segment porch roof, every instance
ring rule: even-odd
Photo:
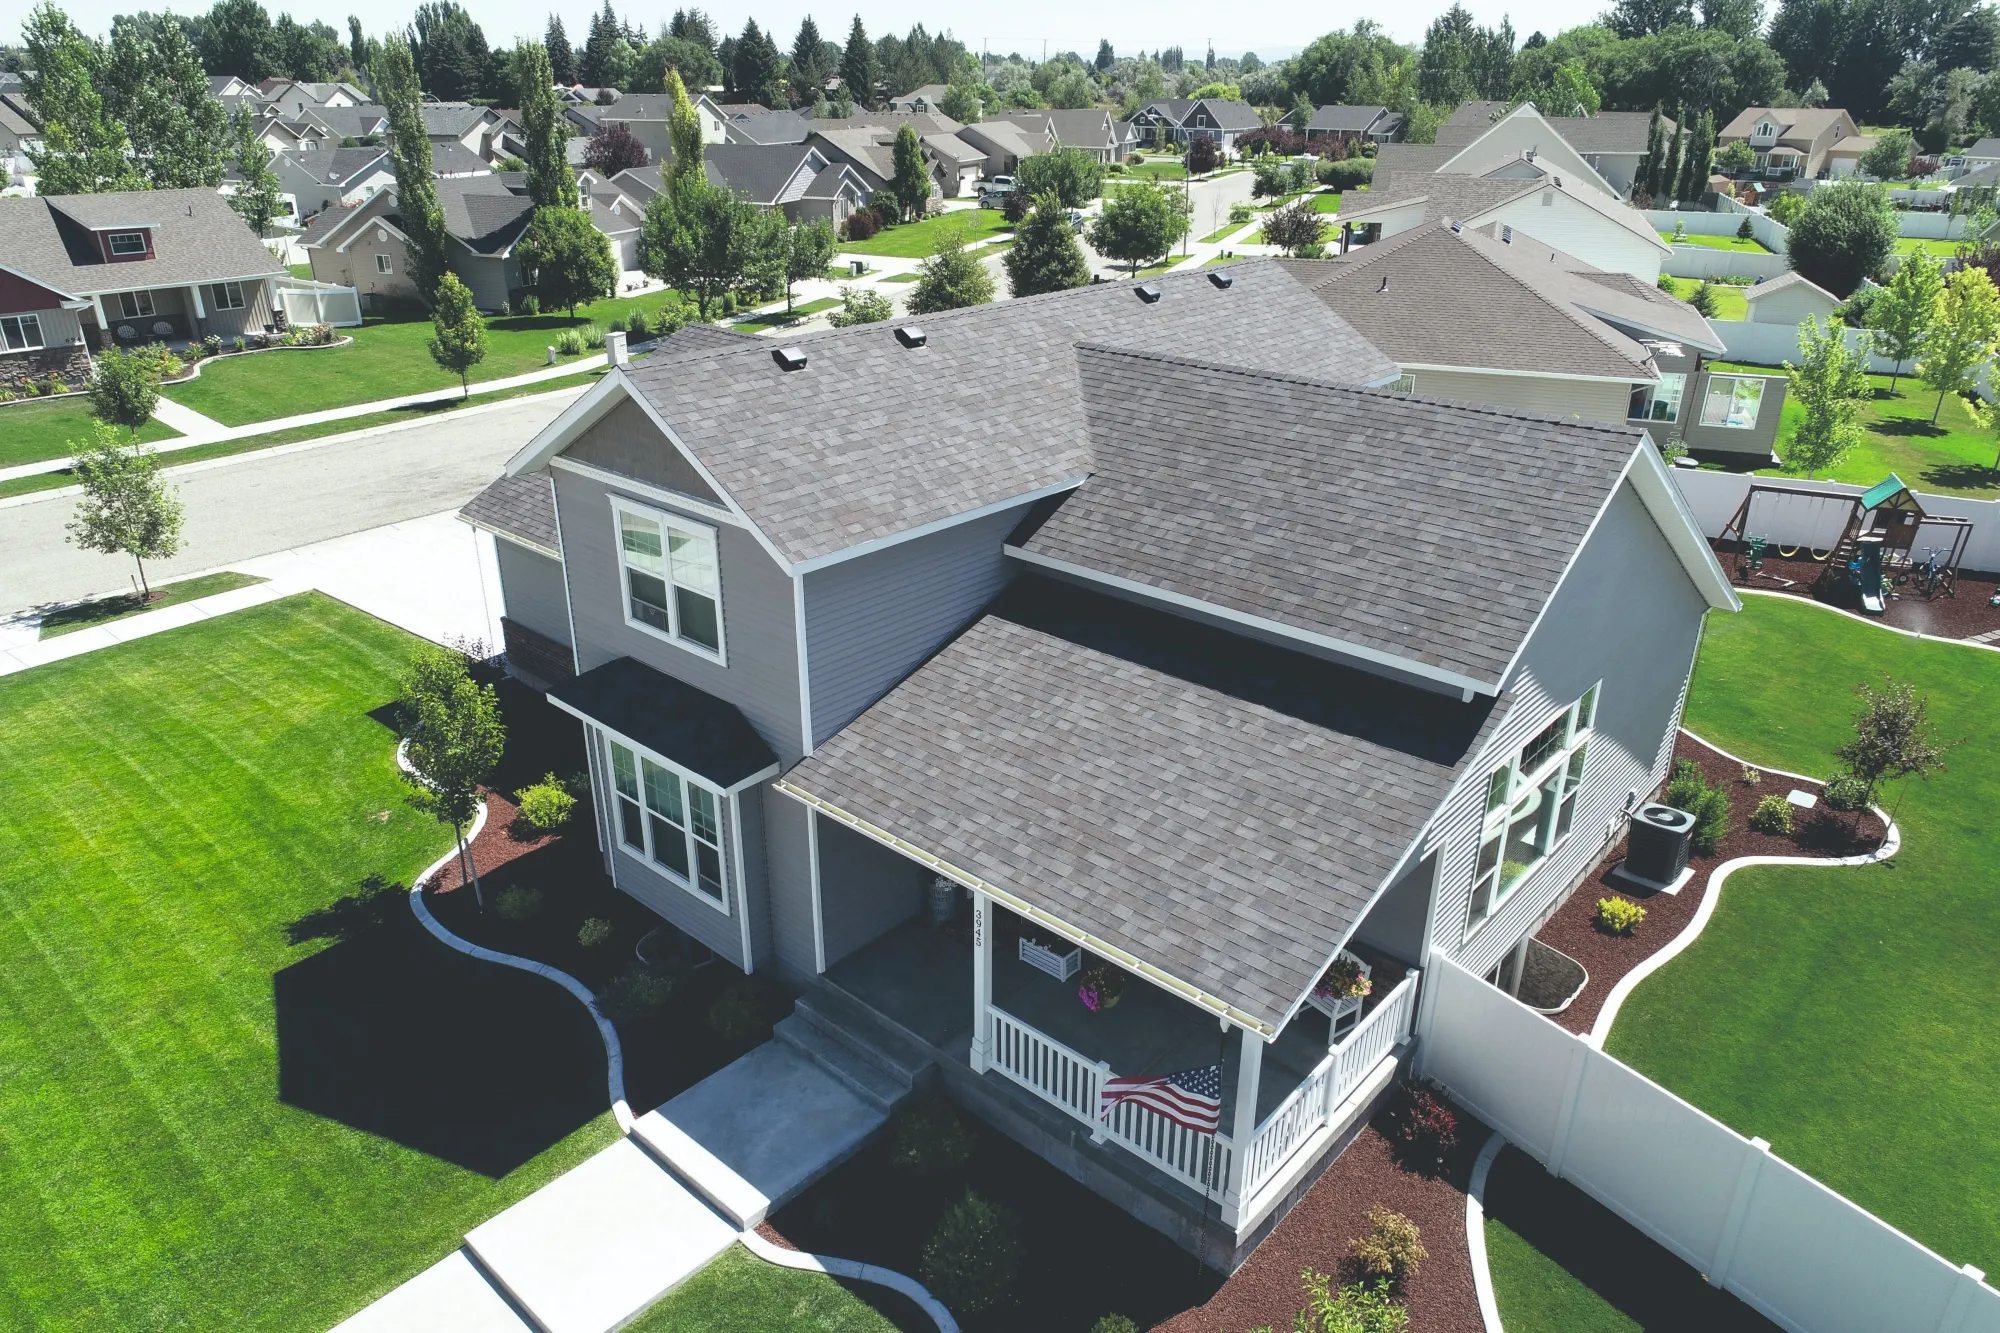
[[[548,698],[566,711],[609,728],[727,790],[777,766],[777,757],[735,706],[626,656],[596,667],[549,690]]]
[[[1020,577],[980,621],[782,779],[785,789],[878,836],[888,835],[1026,905],[1097,951],[1134,960],[1208,1004],[1271,1033],[1280,1028],[1429,821],[1461,770],[1509,707],[1505,700],[1457,701],[1028,573]]]

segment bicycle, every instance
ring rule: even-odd
[[[1940,566],[1939,559],[1940,548],[1926,547],[1926,558],[1913,566],[1910,576],[1911,585],[1915,591],[1921,592],[1927,601],[1940,596],[1955,597],[1955,571],[1948,566]]]

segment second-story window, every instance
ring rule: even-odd
[[[110,253],[115,256],[132,256],[145,255],[147,248],[146,237],[143,232],[130,232],[126,233],[112,233],[109,238]]]
[[[1466,930],[1468,935],[1547,857],[1572,826],[1590,735],[1594,724],[1599,688],[1594,685],[1576,702],[1560,712],[1490,775]]]
[[[714,528],[619,503],[616,507],[628,623],[647,629],[711,657],[722,657],[723,645],[716,535]]]

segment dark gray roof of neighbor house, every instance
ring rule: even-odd
[[[620,657],[552,687],[547,695],[716,784],[726,789],[776,765],[777,757],[736,706],[629,657]]]
[[[1254,107],[1245,102],[1219,99],[1202,99],[1200,103],[1209,113],[1218,127],[1224,130],[1253,130],[1259,128],[1262,123]]]
[[[386,132],[387,108],[380,105],[366,104],[352,107],[308,107],[307,115],[325,126],[329,132],[341,138],[359,138],[373,134]]]
[[[524,231],[535,207],[531,198],[513,194],[496,175],[487,175],[439,179],[435,184],[448,233],[476,252],[489,255],[507,249]]]
[[[820,129],[817,125],[836,122],[816,122],[809,142],[822,142],[843,160],[876,178],[870,185],[893,180],[895,172],[892,142],[881,142],[875,129],[866,126],[829,129]]]
[[[431,144],[432,166],[433,174],[441,175],[492,174],[492,167],[484,158],[454,140]]]
[[[1426,175],[1434,173],[1462,149],[1426,144],[1396,142],[1378,145],[1372,189],[1384,189],[1391,179],[1401,179],[1409,175]]]
[[[72,294],[287,273],[218,192],[211,189],[192,188],[79,195],[0,198],[0,264],[51,290]],[[91,229],[129,226],[151,226],[155,258],[111,264],[104,261]]]
[[[387,149],[379,147],[357,147],[307,152],[289,151],[285,154],[293,164],[328,184],[346,184],[375,168],[378,163],[389,169]]]
[[[815,124],[809,108],[802,111],[774,112],[729,120],[725,124],[725,134],[729,142],[742,142],[768,144],[803,142]]]
[[[1114,139],[1110,113],[1101,109],[1057,109],[1034,113],[1045,117],[1053,126],[1057,140],[1062,146],[1102,149],[1112,146]]]
[[[1461,104],[1436,128],[1435,141],[1437,145],[1461,149],[1483,135],[1496,121],[1507,113],[1510,105],[1507,101],[1475,99]]]
[[[545,470],[513,476],[503,474],[465,504],[459,516],[473,525],[560,559],[560,544],[551,478]]]
[[[704,358],[698,369],[646,360],[626,377],[788,561],[800,562],[1082,477],[1091,467],[1077,344],[1209,348],[1217,358],[1354,383],[1385,382],[1397,368],[1275,263],[1252,260],[1230,267],[1231,287],[1219,290],[1205,272],[1164,275],[1147,284],[1160,298],[1148,304],[1134,284],[1121,282],[796,338],[809,364],[791,372],[776,365],[769,340]],[[1152,398],[1151,378],[1140,375],[1121,400],[1124,410]],[[927,345],[906,349],[891,330],[911,322],[923,327]]]
[[[1395,204],[1421,197],[1426,200],[1424,215],[1427,221],[1443,218],[1467,220],[1507,202],[1544,189],[1554,189],[1665,253],[1669,249],[1641,213],[1593,186],[1571,188],[1557,172],[1543,170],[1531,177],[1476,176],[1438,171],[1422,175],[1396,170],[1387,182],[1378,182],[1350,208],[1343,205],[1341,221],[1360,219]]]
[[[488,108],[458,104],[424,104],[421,109],[427,135],[433,137],[448,136],[457,138],[490,115]]]
[[[310,248],[316,245],[335,228],[354,215],[361,205],[343,205],[337,203],[318,212],[308,219],[299,237],[301,247]]]
[[[1743,290],[1746,301],[1755,301],[1777,292],[1801,285],[1816,293],[1833,306],[1837,307],[1843,304],[1840,298],[1813,283],[1795,271],[1789,271],[1777,277],[1763,280]]]
[[[1164,117],[1174,125],[1178,125],[1195,104],[1195,100],[1191,98],[1171,98],[1169,99],[1157,99],[1146,104],[1135,115],[1151,113]]]
[[[988,614],[785,776],[784,781],[1216,999],[1271,1032],[1295,1009],[1507,709],[1505,700],[1457,701],[1030,574],[1017,579]]]
[[[1048,150],[1047,120],[1021,121],[1009,118],[995,118],[970,125],[961,130],[954,141],[962,142],[983,140],[992,144],[1003,153],[1022,158]],[[926,144],[933,142],[932,136],[925,136]]]
[[[1644,436],[1637,427],[1585,424],[1515,411],[1447,403],[1270,372],[1220,368],[1170,357],[1088,348],[1078,353],[1090,416],[1090,479],[1022,544],[1029,553],[1415,663],[1495,691]],[[1130,412],[1124,385],[1146,383],[1148,411]]]
[[[722,143],[703,145],[705,174],[711,184],[722,186],[754,203],[767,206],[777,203],[815,150],[805,144],[739,144]]]
[[[857,174],[846,163],[832,163],[821,170],[807,187],[801,198],[816,199],[828,199],[837,198],[843,181],[851,179],[858,187],[864,186]]]
[[[1359,106],[1329,105],[1316,107],[1307,125],[1307,130],[1359,133],[1367,131],[1387,114],[1387,108],[1382,106]]]
[[[644,166],[626,169],[613,176],[610,183],[624,189],[643,204],[659,193],[662,188],[659,163],[652,163]]]
[[[1591,116],[1577,117],[1544,115],[1547,122],[1578,154],[1642,154],[1646,152],[1651,113],[1642,111],[1601,111]],[[1671,117],[1662,116],[1663,135],[1671,136],[1675,127]]]
[[[727,119],[739,119],[751,116],[771,114],[773,109],[760,103],[750,102],[732,103],[725,102],[713,104]]]

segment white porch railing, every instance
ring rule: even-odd
[[[1414,1031],[1418,972],[1413,970],[1333,1048],[1311,1074],[1258,1126],[1247,1150],[1241,1197],[1247,1201],[1285,1168],[1292,1158],[1328,1120],[1368,1072]]]
[[[996,1007],[989,1007],[990,1032],[988,1066],[1092,1128],[1094,1139],[1114,1141],[1168,1175],[1200,1193],[1220,1199],[1228,1178],[1231,1149],[1228,1137],[1201,1135],[1131,1102],[1120,1102],[1105,1120],[1098,1119],[1097,1110],[1104,1081],[1114,1075],[1105,1062],[1091,1060]]]

